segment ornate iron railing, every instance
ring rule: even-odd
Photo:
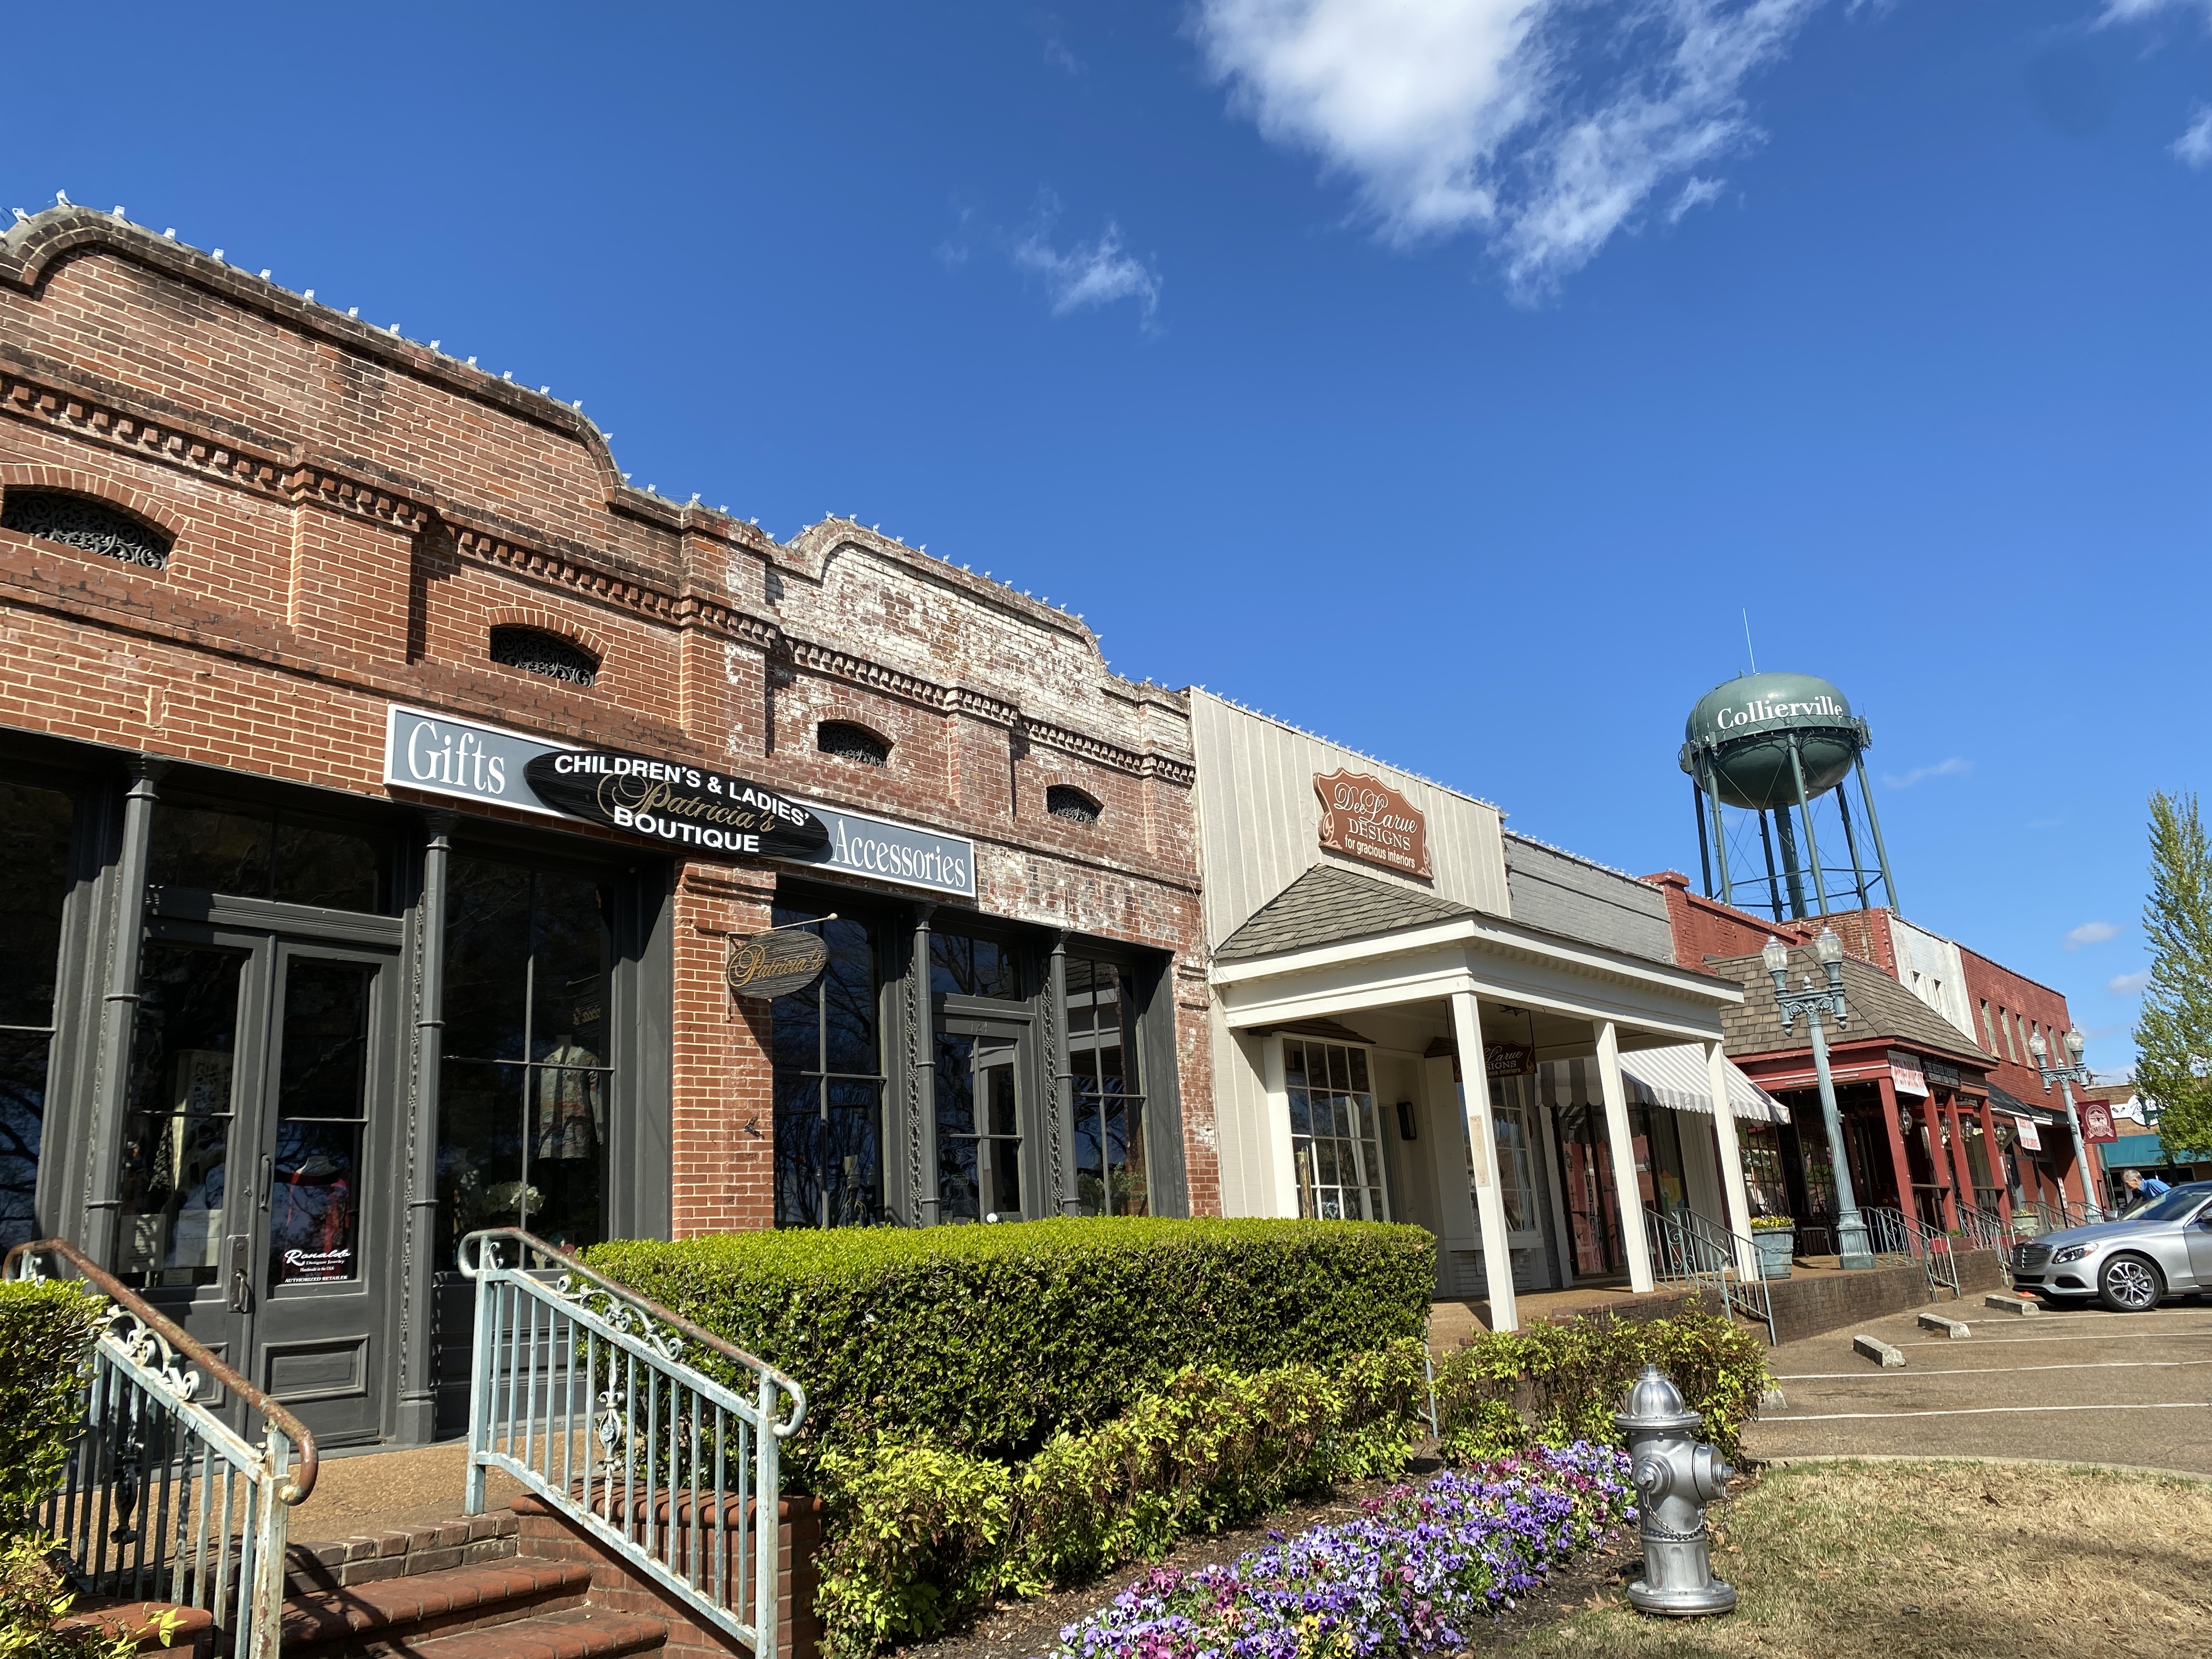
[[[1995,1250],[2002,1254],[2008,1246],[2008,1237],[2002,1216],[1993,1208],[1960,1206],[1958,1235],[1969,1249]]]
[[[483,1513],[487,1470],[503,1470],[681,1601],[696,1617],[744,1643],[758,1659],[775,1659],[781,1445],[804,1421],[806,1395],[798,1382],[695,1324],[612,1282],[526,1231],[495,1229],[469,1235],[459,1246],[459,1269],[477,1288],[466,1512]]]
[[[1771,1301],[1757,1247],[1750,1238],[1732,1232],[1686,1207],[1666,1215],[1648,1207],[1644,1212],[1655,1281],[1714,1293],[1729,1310],[1766,1328],[1771,1345],[1777,1340]],[[1752,1263],[1752,1275],[1747,1278],[1741,1269],[1746,1261]]]
[[[1901,1264],[1917,1261],[1925,1272],[1931,1296],[1947,1287],[1955,1298],[1961,1294],[1956,1260],[1947,1236],[1931,1231],[1893,1207],[1869,1207],[1861,1212],[1868,1233],[1869,1249],[1877,1260]]]
[[[205,1611],[212,1620],[216,1652],[240,1659],[276,1659],[290,1509],[312,1493],[319,1466],[314,1437],[301,1423],[145,1301],[63,1240],[49,1239],[16,1247],[0,1266],[0,1278],[48,1279],[41,1261],[53,1259],[109,1299],[94,1341],[91,1376],[61,1484],[33,1518],[62,1540],[72,1586],[88,1598],[165,1602]],[[260,1425],[258,1446],[198,1396],[210,1384]]]

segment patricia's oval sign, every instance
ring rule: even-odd
[[[616,751],[586,750],[546,752],[529,760],[524,769],[526,781],[544,804],[556,811],[679,848],[708,853],[806,859],[829,845],[828,828],[806,807],[757,783],[683,763]]]

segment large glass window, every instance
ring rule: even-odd
[[[1294,1168],[1302,1216],[1310,1218],[1388,1220],[1378,1125],[1364,1048],[1286,1037],[1283,1039]]]
[[[611,1073],[608,1061],[611,897],[610,886],[594,878],[455,855],[448,875],[444,1041],[438,1153],[439,1260],[450,1262],[458,1238],[473,1229],[522,1226],[558,1244],[578,1247],[603,1238]]]
[[[1023,999],[1017,952],[1010,944],[945,933],[930,934],[931,988],[933,995],[958,995],[1009,1000]]]
[[[1790,1212],[1778,1127],[1771,1123],[1738,1122],[1737,1130],[1740,1153],[1749,1206],[1753,1216],[1789,1216]]]
[[[388,839],[378,831],[338,820],[270,809],[191,805],[164,799],[155,805],[149,848],[150,884],[361,912],[384,914],[389,908]]]
[[[1129,972],[1118,965],[1070,956],[1066,961],[1067,1039],[1073,1084],[1078,1202],[1085,1214],[1143,1215],[1149,1212],[1149,1187],[1145,1145],[1145,1100],[1139,1070],[1134,996]]]
[[[0,885],[0,1252],[42,1235],[35,1206],[37,1171],[43,1135],[49,1059],[54,1030],[57,979],[72,815],[70,797],[58,791],[14,783],[0,783],[0,865],[8,873]]]
[[[297,957],[286,964],[270,1210],[269,1283],[320,1282],[358,1277],[357,1223],[368,1096],[368,1044],[374,968],[365,963]]]
[[[1528,1233],[1539,1228],[1530,1115],[1523,1098],[1521,1079],[1491,1079],[1490,1084],[1501,1196],[1508,1231]]]
[[[873,928],[865,921],[842,915],[820,926],[829,962],[822,977],[808,990],[778,999],[771,1005],[776,1218],[780,1227],[873,1224],[884,1219],[881,1158],[881,1105],[884,1079],[880,1057],[878,945]],[[820,910],[779,904],[774,920],[779,927],[812,921]]]

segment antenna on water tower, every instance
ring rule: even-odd
[[[1730,871],[1728,807],[1754,815],[1764,861],[1765,905],[1776,920],[1807,917],[1809,906],[1825,917],[1834,898],[1840,907],[1869,908],[1876,887],[1888,908],[1900,909],[1862,757],[1871,743],[1870,728],[1833,684],[1809,674],[1754,672],[1717,686],[1699,700],[1689,716],[1678,763],[1692,777],[1705,893],[1731,905],[1742,888],[1759,891],[1755,875],[1737,878]],[[1831,799],[1850,860],[1848,870],[1822,863],[1814,808]],[[1844,785],[1855,774],[1876,868],[1866,868]],[[1744,616],[1747,653],[1752,645],[1747,610]]]

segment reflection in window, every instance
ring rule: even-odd
[[[1509,1231],[1532,1231],[1538,1226],[1534,1201],[1535,1187],[1529,1113],[1523,1098],[1522,1078],[1490,1079],[1490,1085],[1501,1198]],[[1463,1146],[1469,1146],[1464,1105],[1460,1112]],[[1471,1185],[1470,1200],[1475,1197]]]
[[[113,1271],[128,1286],[200,1285],[216,1283],[223,1238],[232,1125],[243,953],[155,941],[146,945],[142,961],[118,1181],[119,1222]]]
[[[337,820],[265,809],[202,806],[164,799],[156,803],[151,836],[150,884],[380,915],[388,908],[386,839],[380,833]]]
[[[440,1104],[438,1260],[450,1263],[459,1237],[481,1227],[523,1227],[557,1244],[577,1247],[604,1238],[607,1134],[611,1081],[607,1037],[611,947],[610,889],[591,878],[455,855],[448,876],[445,1043]]]
[[[1078,1201],[1084,1214],[1143,1215],[1148,1213],[1149,1195],[1145,1142],[1145,1103],[1138,1069],[1134,995],[1127,970],[1115,964],[1069,957],[1066,965],[1066,1000],[1070,1071],[1073,1079],[1074,1138]]]
[[[938,1133],[939,1219],[943,1221],[1018,1220],[1024,1215],[1020,1173],[1020,1103],[1017,1072],[1017,1045],[1013,1039],[939,1030],[935,1038],[934,1093]]]
[[[1364,1048],[1291,1038],[1283,1039],[1294,1167],[1303,1218],[1387,1221],[1377,1121]]]
[[[1755,1217],[1789,1216],[1790,1209],[1778,1127],[1771,1123],[1739,1122],[1737,1128],[1741,1160],[1751,1214]]]
[[[808,990],[777,999],[771,1004],[776,1218],[778,1226],[872,1225],[884,1219],[880,1152],[882,1075],[879,1052],[877,946],[872,929],[863,921],[842,915],[820,926],[828,959],[823,975]],[[813,921],[820,912],[779,904],[773,915],[778,927]]]
[[[962,995],[1018,1001],[1023,996],[1017,955],[1013,947],[991,940],[969,938],[952,933],[933,933],[930,935],[932,995]]]
[[[0,783],[0,866],[8,873],[0,888],[0,1252],[44,1235],[36,1211],[36,1184],[55,1013],[55,998],[71,822],[71,799],[61,792],[14,783]]]
[[[286,964],[281,1028],[276,1128],[270,1206],[270,1284],[325,1282],[358,1277],[357,1221],[368,1090],[368,1041],[374,968],[367,963],[295,956]]]

